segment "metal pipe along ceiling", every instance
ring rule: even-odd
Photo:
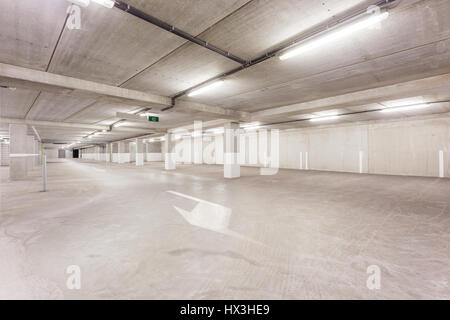
[[[173,108],[176,99],[186,94],[192,90],[209,82],[227,77],[264,61],[277,55],[283,51],[311,37],[328,30],[332,27],[338,25],[368,11],[366,10],[359,10],[348,15],[336,21],[332,24],[328,24],[313,31],[275,49],[249,61],[244,60],[193,36],[161,20],[134,7],[117,0],[115,2],[115,7],[123,11],[133,15],[163,29],[210,50],[241,64],[240,66],[205,81],[199,84],[184,90],[172,97],[172,105],[162,110],[163,111]],[[392,5],[399,0],[383,0],[373,4],[381,8],[385,8]]]
[[[115,7],[132,15],[148,22],[156,26],[174,34],[185,39],[219,54],[240,64],[245,64],[246,60],[240,58],[228,52],[214,46],[204,41],[199,39],[194,36],[171,25],[159,19],[136,8],[120,1],[115,1]]]

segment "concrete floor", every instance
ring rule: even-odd
[[[282,170],[275,176],[259,176],[257,168],[241,168],[243,177],[236,180],[223,180],[221,166],[179,166],[176,171],[165,172],[162,163],[153,163],[137,169],[133,164],[124,165],[92,163],[85,161],[66,161],[48,164],[50,192],[39,192],[42,183],[37,169],[27,181],[7,182],[8,167],[1,167],[0,264],[0,298],[77,298],[221,299],[325,299],[450,298],[450,179],[367,175],[325,172]],[[66,286],[68,265],[78,265],[81,269],[81,290],[69,290]],[[381,290],[369,290],[366,286],[368,265],[378,265],[381,270]]]

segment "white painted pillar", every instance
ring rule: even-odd
[[[27,158],[23,155],[27,154],[27,125],[11,124],[9,125],[10,143],[10,164],[9,171],[11,180],[16,180],[25,178],[27,175]]]
[[[278,173],[279,165],[279,129],[273,129],[268,131],[264,129],[259,131],[260,145],[260,155],[262,167],[260,169],[260,175],[273,175]]]
[[[95,151],[95,159],[96,161],[100,161],[101,159],[101,148],[100,146],[96,146]]]
[[[439,150],[439,176],[440,178],[444,178],[444,154],[443,150]]]
[[[258,132],[255,130],[253,130],[248,133],[249,139],[248,148],[249,152],[248,161],[250,165],[257,165],[258,163]]]
[[[172,133],[167,133],[165,136],[164,146],[165,156],[165,169],[168,170],[175,170],[176,168],[176,154],[174,151],[175,144],[174,139],[174,134]]]
[[[118,147],[118,143],[111,143],[111,162],[116,163],[120,162],[119,161]]]
[[[193,134],[194,142],[193,146],[194,146],[193,150],[194,154],[193,153],[194,164],[202,164],[203,162],[203,134],[202,121],[194,121],[194,130]]]
[[[309,170],[309,160],[308,153],[306,150],[305,155],[305,170]]]
[[[118,141],[118,163],[125,163],[125,143],[124,141],[120,141],[119,143]]]
[[[111,143],[107,143],[105,146],[105,162],[111,162],[111,157],[112,145]]]
[[[303,167],[303,153],[304,152],[300,151],[299,156],[299,161],[300,159],[299,165],[299,169],[301,169],[302,171]]]
[[[224,125],[224,178],[236,178],[240,177],[240,165],[238,160],[239,140],[239,123],[228,123]]]
[[[136,166],[140,166],[144,165],[144,147],[143,140],[139,138],[137,138],[136,141]]]

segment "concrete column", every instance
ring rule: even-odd
[[[38,155],[34,157],[34,161],[35,167],[39,166],[41,161],[41,151],[40,142],[36,140],[35,143],[34,148],[35,152],[34,153]]]
[[[27,136],[26,139],[27,149],[26,153],[29,155],[26,157],[27,161],[27,169],[28,171],[33,170],[35,166],[34,161],[35,163],[35,157],[33,156],[35,153],[35,149],[34,151],[35,145],[35,143],[34,136]]]
[[[105,161],[107,162],[111,162],[111,157],[112,145],[113,144],[109,143],[105,145]]]
[[[118,147],[118,143],[112,143],[111,146],[112,146],[111,155],[112,158],[111,159],[112,162],[117,163],[119,162]]]
[[[165,153],[165,151],[163,152],[162,144],[164,143],[158,141],[158,142],[147,143],[147,161],[163,161],[163,153]],[[164,144],[165,146],[165,141]]]
[[[118,163],[125,163],[125,143],[124,141],[120,141],[119,143],[118,141]]]
[[[16,180],[26,178],[27,174],[27,158],[23,155],[27,154],[27,125],[11,124],[9,125],[10,143],[10,168],[9,166],[10,178],[12,180]]]
[[[168,132],[165,136],[164,146],[165,156],[165,169],[168,170],[172,170],[176,169],[176,154],[174,151],[175,143],[174,138],[174,134]]]
[[[143,139],[136,138],[136,166],[140,166],[144,165],[144,148]]]
[[[279,165],[279,129],[273,129],[268,131],[264,129],[259,132],[259,136],[263,144],[260,147],[260,154],[262,161],[262,166],[260,169],[260,175],[273,175],[278,173]]]
[[[202,121],[194,121],[193,144],[193,160],[194,164],[202,164],[203,162],[203,134]]]
[[[239,139],[239,123],[227,123],[224,127],[224,178],[236,178],[240,177],[240,165],[238,161]]]

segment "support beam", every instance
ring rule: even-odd
[[[208,113],[220,116],[222,118],[232,120],[241,120],[245,121],[250,120],[251,116],[249,112],[238,111],[230,109],[226,109],[221,107],[207,105],[190,101],[182,100],[177,100],[174,110],[182,112],[195,112]]]
[[[44,91],[93,99],[100,101],[108,101],[148,107],[149,104],[154,104],[163,108],[172,105],[172,99],[169,97],[157,95],[146,92],[123,88],[86,80],[16,66],[13,65],[0,63],[0,86],[6,86],[24,88],[39,91]],[[178,111],[183,112],[200,112],[218,115],[232,119],[246,118],[250,114],[218,107],[195,103],[187,101],[177,101],[177,105],[180,107]]]
[[[122,102],[137,105],[147,105],[150,103],[164,106],[171,105],[171,98],[129,89],[113,86],[91,81],[30,69],[7,64],[0,63],[0,85],[7,86],[21,87],[41,91],[46,91],[63,93],[76,96],[87,97],[117,102]]]
[[[267,109],[251,113],[251,120],[262,120],[275,117],[283,117],[314,112],[343,107],[358,106],[385,101],[413,97],[419,95],[427,95],[442,92],[443,89],[449,91],[450,89],[450,74],[435,76],[417,80],[405,82],[387,86],[354,92],[332,97],[294,104],[280,107]]]
[[[69,128],[89,129],[94,130],[109,130],[111,126],[102,125],[98,125],[78,123],[61,122],[51,121],[30,120],[13,118],[0,118],[0,123],[15,124],[23,124],[33,126],[42,127]],[[161,132],[160,130],[151,128],[146,128],[132,127],[122,126],[113,128],[112,130],[118,132],[125,132],[148,133],[157,133]]]

